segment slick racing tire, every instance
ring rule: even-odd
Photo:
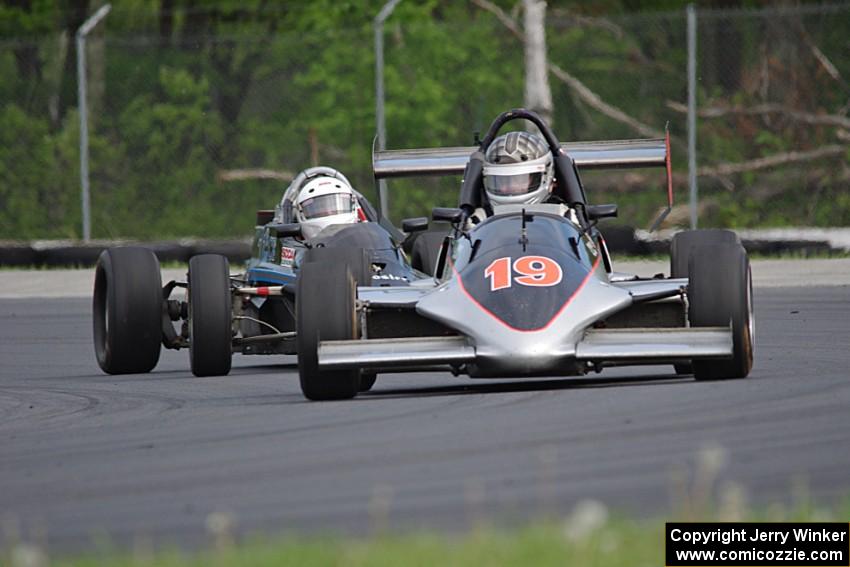
[[[702,229],[698,230],[687,230],[675,234],[671,242],[670,251],[670,270],[671,278],[688,278],[689,259],[692,251],[696,246],[706,245],[704,246],[731,244],[740,244],[740,239],[733,231],[718,229]],[[677,374],[693,374],[693,368],[690,362],[680,362],[673,365]]]
[[[360,369],[350,369],[323,371],[318,367],[318,349],[320,341],[354,339],[359,338],[360,334],[356,311],[356,294],[358,282],[358,274],[362,274],[365,252],[361,248],[359,254],[351,254],[345,259],[338,261],[337,253],[330,249],[325,253],[315,248],[312,260],[302,265],[297,284],[296,299],[296,320],[299,378],[302,391],[307,399],[316,401],[354,398],[362,386]]]
[[[93,301],[93,331],[95,351],[98,364],[103,371],[110,374],[129,374],[150,372],[156,365],[160,356],[162,337],[162,288],[159,262],[152,251],[138,247],[121,247],[104,250],[100,255],[96,267]]]
[[[688,288],[689,310],[689,319],[692,327],[719,326],[726,327],[731,323],[733,343],[733,355],[731,359],[697,359],[692,362],[696,380],[709,380],[743,378],[749,374],[753,363],[754,337],[754,322],[751,269],[747,253],[741,245],[727,243],[720,245],[698,246],[693,249],[689,265],[689,284]]]
[[[430,276],[434,276],[436,269],[436,264],[443,241],[448,233],[445,231],[428,231],[418,235],[413,245],[411,256],[411,266],[416,269]]]
[[[734,231],[719,229],[700,229],[683,231],[675,234],[671,242],[670,251],[670,272],[672,278],[688,278],[690,252],[697,246],[704,246],[732,244],[741,244],[738,236]]]
[[[196,376],[218,376],[228,374],[231,368],[232,356],[232,300],[229,275],[229,262],[224,256],[213,254],[196,255],[190,259],[188,275],[188,304],[190,347],[190,362],[192,373]]]
[[[348,264],[352,271],[352,274],[360,286],[369,286],[372,282],[372,269],[368,252],[362,248],[347,246],[339,247],[320,247],[308,249],[305,254],[302,263],[302,267],[307,264],[316,262],[328,264]]]
[[[376,382],[377,374],[373,372],[364,373],[361,374],[359,392],[363,392],[370,391]]]

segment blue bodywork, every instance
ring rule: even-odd
[[[373,282],[362,282],[361,285],[388,286],[408,285],[413,280],[428,277],[411,267],[395,235],[380,222],[364,222],[351,225],[336,225],[328,227],[314,239],[305,241],[292,237],[277,238],[267,225],[256,227],[252,250],[252,255],[247,264],[245,277],[247,285],[280,285],[295,284],[299,268],[308,246],[347,247],[364,248],[370,255],[373,268]]]
[[[268,225],[256,227],[252,248],[251,258],[247,262],[245,278],[248,285],[279,285],[294,284],[296,280],[296,265],[300,258],[307,249],[303,242],[291,237],[279,238],[271,232]],[[287,261],[282,263],[281,257],[283,249],[294,250],[295,256],[291,262]]]

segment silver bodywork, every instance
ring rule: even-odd
[[[491,375],[504,372],[510,374],[534,374],[551,372],[560,367],[567,367],[570,360],[575,357],[576,347],[585,329],[599,319],[622,309],[632,303],[628,292],[611,285],[601,279],[591,276],[581,291],[545,328],[538,331],[516,331],[481,309],[475,308],[471,301],[462,291],[457,278],[452,278],[435,292],[426,296],[416,304],[416,310],[420,314],[457,330],[468,338],[475,346],[476,358],[472,372]]]
[[[358,287],[358,302],[366,311],[384,308],[413,309],[419,316],[438,323],[454,332],[454,336],[369,339],[367,322],[364,329],[365,339],[349,341],[328,341],[320,343],[318,354],[319,366],[326,369],[359,367],[403,370],[430,365],[445,365],[474,377],[505,377],[545,375],[577,375],[608,364],[638,364],[733,356],[732,327],[705,327],[694,329],[686,328],[687,279],[641,279],[623,274],[609,274],[598,260],[594,268],[574,295],[545,327],[532,331],[514,329],[479,306],[465,291],[459,278],[450,274],[444,281],[423,280],[410,287],[384,288]],[[609,328],[603,323],[618,315],[629,324],[629,309],[638,305],[653,309],[666,305],[680,314],[678,326]],[[563,205],[535,205],[535,210],[563,212]],[[584,243],[593,258],[600,253],[589,239]]]
[[[561,147],[575,162],[580,169],[660,167],[666,165],[667,153],[665,138],[642,140],[600,141],[562,143]],[[462,174],[471,154],[478,148],[472,147],[436,148],[400,150],[382,150],[373,152],[373,168],[376,179],[425,175],[445,175]]]
[[[732,326],[689,328],[688,321],[688,279],[645,279],[612,271],[606,250],[583,230],[574,211],[560,204],[523,205],[521,212],[507,207],[494,207],[493,216],[522,214],[524,235],[526,214],[542,214],[569,222],[573,236],[569,240],[577,255],[594,266],[545,326],[528,330],[514,328],[480,305],[467,290],[452,266],[440,279],[424,280],[404,289],[357,288],[363,339],[321,342],[317,351],[320,369],[364,368],[400,371],[438,365],[475,377],[559,376],[578,375],[610,365],[665,363],[734,356]],[[671,203],[669,139],[564,143],[561,150],[581,169],[666,167],[668,176],[668,210]],[[456,147],[382,151],[373,151],[373,169],[376,178],[463,174],[476,147]],[[388,338],[369,338],[369,313],[386,309],[415,315],[410,324],[425,323],[440,336]],[[469,260],[471,244],[459,239],[454,242],[454,253]],[[580,269],[563,264],[562,269]]]

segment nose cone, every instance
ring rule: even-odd
[[[502,318],[489,311],[464,289],[464,283],[458,278],[454,278],[417,302],[417,311],[424,316],[438,321],[471,338],[476,350],[476,365],[485,375],[502,376],[546,373],[561,374],[563,365],[575,357],[576,345],[587,327],[630,304],[632,299],[628,292],[591,277],[586,278],[571,296],[561,296],[561,307],[545,325],[530,329],[523,329],[510,325]]]
[[[540,254],[525,254],[516,259],[490,254],[474,261],[455,278],[463,293],[473,304],[507,326],[518,331],[538,331],[546,328],[593,277],[592,272],[597,268],[582,262],[572,254],[562,253],[555,254],[550,250],[543,248]]]

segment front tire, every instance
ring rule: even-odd
[[[674,235],[670,247],[670,272],[672,278],[687,278],[689,273],[689,261],[692,251],[698,246],[713,246],[740,245],[741,241],[735,232],[723,229],[700,229],[682,231]]]
[[[347,246],[336,246],[334,247],[320,247],[309,249],[305,252],[302,262],[302,270],[304,265],[312,263],[337,264],[347,264],[359,286],[370,286],[372,282],[372,265],[369,254],[362,248]]]
[[[96,268],[93,302],[93,330],[96,358],[101,369],[108,374],[149,373],[156,365],[160,356],[162,336],[162,288],[159,262],[152,251],[138,247],[120,247],[104,250],[99,257]]]
[[[707,380],[745,378],[752,368],[754,344],[754,320],[752,296],[752,278],[749,260],[745,250],[739,244],[726,244],[719,246],[697,246],[692,252],[689,265],[689,282],[688,291],[690,324],[694,327],[715,326],[727,326],[731,323],[733,342],[733,355],[731,359],[709,360],[696,360],[692,362],[696,380]]]
[[[670,270],[671,278],[689,278],[689,262],[692,251],[698,246],[719,246],[735,244],[740,245],[740,239],[734,231],[721,229],[701,229],[682,231],[674,235],[670,247]],[[693,368],[691,361],[674,363],[674,368],[677,374],[693,374]]]
[[[419,235],[414,242],[411,257],[411,266],[416,269],[430,276],[434,276],[436,272],[436,265],[443,242],[448,233],[445,231],[428,231]]]
[[[190,361],[192,373],[196,376],[218,376],[228,374],[231,368],[232,358],[232,304],[229,274],[229,261],[223,256],[211,254],[193,256],[189,262],[188,285],[188,299],[190,343]]]
[[[366,252],[359,248],[344,261],[330,261],[339,259],[331,250],[314,249],[314,256],[311,261],[302,265],[297,284],[296,307],[299,376],[302,392],[307,399],[316,401],[325,400],[350,399],[356,396],[361,386],[360,369],[320,370],[318,364],[318,349],[320,341],[333,340],[351,340],[359,337],[359,327],[356,314],[356,288]]]

